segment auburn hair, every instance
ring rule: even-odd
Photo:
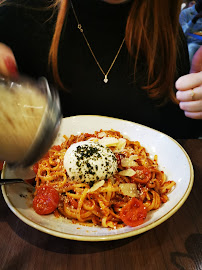
[[[159,0],[134,0],[131,6],[127,21],[125,32],[125,41],[129,54],[134,60],[134,77],[137,67],[138,58],[140,54],[144,56],[146,62],[148,79],[147,84],[141,87],[147,90],[150,97],[154,99],[158,99],[162,101],[166,101],[170,98],[173,102],[177,102],[174,91],[174,84],[176,76],[176,63],[178,43],[179,20],[179,16],[181,5],[181,1]],[[63,88],[65,88],[60,78],[58,70],[58,50],[61,34],[68,9],[70,0],[55,0],[54,6],[58,11],[56,23],[49,54],[49,64],[51,67],[55,82]]]

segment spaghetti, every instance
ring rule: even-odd
[[[137,141],[132,141],[124,137],[120,132],[112,130],[99,130],[93,134],[83,133],[79,135],[64,136],[65,141],[61,145],[52,147],[49,151],[34,167],[36,174],[36,187],[35,196],[33,204],[35,211],[41,215],[45,209],[44,214],[53,212],[57,216],[63,216],[73,221],[88,225],[96,225],[111,228],[119,228],[127,225],[132,226],[136,226],[143,223],[149,211],[157,209],[164,203],[168,201],[167,193],[175,186],[175,181],[167,181],[164,172],[158,169],[157,156],[151,159],[143,146]],[[109,178],[95,183],[91,182],[83,182],[74,181],[68,176],[63,163],[65,154],[67,150],[72,144],[89,140],[99,143],[105,142],[106,144],[116,156],[117,164],[117,170],[115,174]],[[50,204],[52,206],[50,211],[46,211]]]

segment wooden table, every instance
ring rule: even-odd
[[[184,205],[169,219],[157,227],[140,235],[121,240],[106,242],[83,242],[61,239],[41,232],[25,224],[14,215],[9,209],[4,201],[2,194],[0,196],[0,269],[5,270],[13,270],[46,269],[51,270],[64,269],[93,269],[98,270],[115,269],[126,270],[130,269],[151,270],[177,269],[184,270],[202,270],[202,166],[202,140],[179,140],[180,144],[184,147],[191,159],[194,167],[195,176],[194,185],[190,195]]]

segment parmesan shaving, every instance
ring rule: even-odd
[[[105,137],[101,139],[99,139],[99,144],[109,147],[110,146],[117,146],[117,145],[119,141],[119,139],[112,137]]]
[[[98,142],[100,144],[104,146],[110,147],[114,147],[113,152],[120,152],[125,148],[126,144],[126,139],[122,138],[116,139],[118,138],[110,137],[102,137],[101,139],[95,138],[90,138],[89,140],[94,142]],[[100,137],[104,135],[104,132],[100,133],[98,137]]]
[[[138,166],[138,163],[133,160],[129,158],[124,158],[122,159],[121,160],[121,165],[124,167],[131,167]]]
[[[131,176],[135,175],[135,171],[132,169],[130,168],[119,172],[119,175],[133,177]]]
[[[97,182],[89,189],[87,193],[91,193],[95,191],[99,188],[103,186],[105,182],[106,181],[102,180],[98,182]]]
[[[120,184],[119,186],[124,196],[125,195],[126,195],[130,197],[137,197],[139,196],[137,188],[137,185],[134,183],[122,183],[124,184]]]
[[[126,144],[126,140],[122,138],[120,138],[119,140],[118,138],[118,143],[115,149],[114,148],[114,152],[120,152],[125,148]]]
[[[139,158],[138,155],[132,155],[128,158],[132,160],[137,160]]]
[[[104,132],[100,132],[99,134],[98,132],[98,137],[101,138],[106,136],[106,133]]]

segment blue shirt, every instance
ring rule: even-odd
[[[191,22],[193,21],[192,20],[198,13],[196,10],[195,5],[192,6],[192,7],[182,10],[179,17],[179,21],[182,27],[184,33],[187,39],[187,43],[196,43],[202,45],[202,40],[195,38],[194,37],[189,35],[190,33],[192,34],[196,32],[202,31],[202,18],[199,18],[195,24]]]

